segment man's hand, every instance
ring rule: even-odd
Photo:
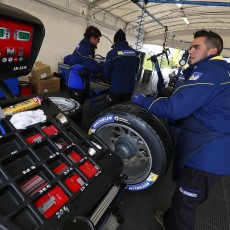
[[[150,106],[155,99],[155,97],[144,96],[143,94],[139,93],[135,94],[134,94],[131,99],[132,102],[139,105],[140,106],[148,110]]]

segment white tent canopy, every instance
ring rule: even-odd
[[[222,55],[230,57],[230,41],[228,38],[230,34],[230,0],[223,2],[219,0],[197,1],[187,1],[159,0],[149,1],[145,6],[144,1],[136,1],[136,2],[125,0],[89,0],[87,1],[80,1],[89,9],[88,16],[90,20],[95,19],[114,27],[126,29],[124,30],[129,33],[137,34],[139,29],[140,33],[138,37],[140,43],[142,42],[152,44],[162,45],[165,37],[165,32],[167,29],[167,39],[166,46],[174,48],[185,49],[189,48],[194,32],[200,29],[205,29],[212,30],[220,34],[224,40],[224,49]],[[188,25],[184,20],[184,18],[187,18]],[[181,6],[176,5],[181,3]]]
[[[39,18],[44,24],[46,32],[45,38],[37,59],[51,66],[52,71],[56,71],[57,67],[57,63],[62,61],[64,56],[72,52],[82,37],[87,26],[94,25],[99,28],[104,36],[101,41],[96,52],[104,57],[111,48],[111,44],[107,37],[112,40],[116,31],[121,28],[125,30],[127,39],[130,45],[135,48],[140,48],[144,44],[153,44],[162,46],[165,40],[165,46],[171,48],[188,49],[193,38],[193,33],[198,30],[203,28],[212,30],[220,34],[224,40],[224,48],[222,55],[226,57],[230,57],[230,39],[228,39],[230,32],[229,28],[230,24],[230,0],[226,2],[209,0],[204,2],[191,1],[155,0],[152,2],[149,0],[145,8],[143,0],[135,3],[130,0],[16,0],[0,0],[1,3],[7,4],[23,10]],[[189,24],[185,24],[184,17],[189,21]],[[181,3],[181,7],[177,7],[176,3]]]

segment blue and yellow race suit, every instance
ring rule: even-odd
[[[126,41],[116,42],[112,47],[113,49],[108,52],[105,62],[103,66],[103,74],[106,80],[110,82],[111,86],[110,88],[110,92],[121,94],[128,93],[132,93],[134,89],[135,85],[135,78],[138,71],[139,65],[139,58],[137,53],[134,49],[130,47]]]
[[[186,80],[184,84],[175,90],[173,94],[168,98],[158,98],[151,103],[148,109],[153,114],[175,120],[182,119],[181,132],[178,137],[174,162],[174,179],[177,178],[178,174],[185,165],[193,168],[220,175],[230,175],[230,64],[223,60],[222,56],[216,56],[212,55],[186,68],[184,72]]]
[[[74,51],[70,58],[69,63],[71,67],[70,73],[66,83],[67,86],[71,88],[82,89],[84,89],[84,79],[81,79],[83,78],[79,76],[79,70],[85,70],[84,74],[83,75],[87,72],[88,72],[88,78],[91,73],[95,74],[99,72],[102,72],[102,65],[98,64],[94,58],[95,56],[95,52],[96,46],[94,45],[85,37],[85,38],[81,40],[81,41]]]

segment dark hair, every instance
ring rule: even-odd
[[[123,30],[121,29],[120,29],[115,33],[114,38],[114,43],[122,41],[126,41],[126,36]]]
[[[210,30],[208,31],[204,29],[200,30],[196,32],[195,31],[194,38],[202,37],[206,37],[206,42],[205,42],[209,48],[217,48],[218,52],[218,56],[222,51],[223,47],[223,38],[222,40],[221,36],[214,32]]]
[[[91,38],[89,37],[95,37],[93,38],[101,37],[102,35],[99,29],[93,26],[89,26],[86,30],[84,34],[85,37],[89,39]]]

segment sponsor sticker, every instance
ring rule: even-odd
[[[190,197],[197,198],[197,194],[195,193],[189,192],[191,191],[186,191],[184,188],[180,187],[179,190],[181,193],[185,195]]]
[[[140,191],[146,189],[152,185],[154,184],[158,177],[158,175],[151,172],[147,179],[144,181],[138,184],[132,185],[127,185],[126,188],[127,189],[131,191]]]
[[[118,116],[116,116],[115,115],[114,120],[118,122],[122,122],[130,124],[130,122],[128,120]]]
[[[196,80],[200,78],[203,73],[198,72],[194,72],[193,75],[188,79],[191,80]]]
[[[114,115],[112,114],[110,115],[106,115],[102,117],[101,117],[94,122],[91,126],[88,133],[90,134],[95,132],[98,128],[105,124],[114,122]]]
[[[117,52],[119,56],[120,55],[136,55],[135,52],[136,51],[130,50],[122,50]]]

